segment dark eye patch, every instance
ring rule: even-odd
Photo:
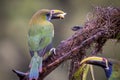
[[[47,13],[46,16],[49,17],[50,15],[50,13]]]

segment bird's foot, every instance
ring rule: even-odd
[[[43,60],[45,60],[51,56],[52,54],[56,55],[56,48],[51,48],[49,52],[43,56]]]
[[[51,48],[49,52],[49,54],[54,53],[56,56],[56,48]]]

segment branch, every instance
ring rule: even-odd
[[[93,43],[95,44],[95,48],[92,52],[93,54],[97,54],[101,50],[104,45],[105,42],[109,39],[116,39],[116,37],[120,35],[117,34],[120,34],[120,8],[107,7],[107,8],[96,7],[94,12],[92,13],[94,17],[90,18],[88,16],[87,20],[88,19],[85,23],[84,27],[81,29],[76,31],[76,33],[72,35],[72,36],[65,40],[60,43],[56,48],[56,55],[54,54],[50,55],[47,59],[43,61],[43,71],[40,73],[39,80],[43,80],[46,76],[56,68],[64,61],[71,59],[72,59],[72,62],[70,63],[73,63],[73,61],[78,62],[85,56],[86,56],[86,50],[90,48],[93,44]],[[20,80],[27,80],[28,78],[28,76],[21,74],[18,72],[14,71],[18,76]],[[74,73],[77,69],[77,64],[73,70],[74,66],[74,65],[71,67],[70,72]],[[21,77],[22,75],[22,79]],[[71,71],[72,70],[74,71]]]

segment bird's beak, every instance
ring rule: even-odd
[[[84,58],[80,63],[80,64],[87,63],[89,61],[103,61],[103,58],[101,57],[91,56],[93,57]]]
[[[85,63],[86,64],[90,64],[102,67],[104,70],[107,78],[109,78],[112,72],[112,63],[105,58],[101,57],[91,56],[93,57],[89,57],[84,59],[80,62],[81,65]]]
[[[109,62],[106,58],[93,56],[91,57],[89,57],[84,59],[79,63],[81,64],[85,64],[83,63],[90,64],[91,64],[103,67],[104,68],[109,68]]]
[[[60,10],[51,10],[51,19],[64,19],[66,14],[68,14]]]
[[[66,14],[67,13],[63,13],[56,15],[57,16],[61,19],[65,19],[64,18]]]

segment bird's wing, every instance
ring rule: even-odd
[[[51,48],[53,48],[52,42],[45,47],[45,48],[38,51],[39,56],[44,56],[45,54],[45,53],[49,52]]]
[[[47,26],[49,27],[45,26],[43,27],[37,26],[33,27],[29,30],[28,40],[28,43],[31,55],[33,55],[34,51],[40,52],[38,53],[41,55],[42,55],[50,49],[51,47],[53,35],[53,29],[54,31],[53,27]]]

